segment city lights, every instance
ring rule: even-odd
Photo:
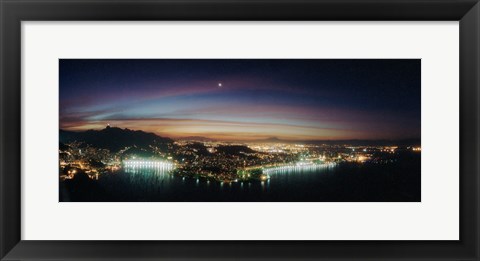
[[[330,162],[328,163],[317,164],[313,163],[299,163],[282,166],[267,168],[263,170],[263,173],[268,174],[273,174],[278,173],[287,172],[295,170],[311,170],[324,168],[333,167],[337,164],[334,162]]]

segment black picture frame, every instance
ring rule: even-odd
[[[479,122],[480,22],[480,5],[477,0],[259,0],[87,0],[0,0],[1,34],[1,44],[0,97],[1,101],[0,140],[0,260],[108,260],[143,260],[150,259],[169,260],[212,259],[247,260],[280,259],[303,260],[376,260],[479,260]],[[382,21],[391,20],[426,21],[459,21],[460,27],[460,231],[460,240],[456,241],[29,241],[21,240],[21,75],[21,21],[82,21],[86,20],[106,21],[157,20],[282,20],[286,21],[303,20],[315,20]]]

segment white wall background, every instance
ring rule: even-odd
[[[251,239],[274,240],[292,239],[307,240],[457,240],[459,235],[459,32],[458,22],[22,22],[22,240],[181,240],[186,239],[197,240],[208,239],[245,240]],[[422,58],[422,203],[58,203],[58,58]],[[249,222],[246,227],[230,221],[241,221],[254,214],[266,222]]]

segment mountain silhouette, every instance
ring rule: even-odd
[[[270,142],[280,142],[284,140],[282,140],[277,137],[271,137],[267,138],[261,141]]]
[[[215,139],[205,137],[201,136],[190,136],[186,137],[178,138],[178,140],[194,141],[205,142],[215,141]]]
[[[97,148],[108,149],[113,152],[116,152],[127,147],[135,146],[141,148],[147,148],[152,145],[154,145],[165,151],[168,145],[174,142],[172,139],[158,136],[153,133],[149,133],[142,131],[136,131],[128,129],[123,129],[115,127],[106,127],[105,129],[99,130],[90,130],[82,132],[67,131],[60,129],[60,143],[67,143],[75,141],[79,142],[83,142]]]

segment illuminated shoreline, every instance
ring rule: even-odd
[[[312,170],[325,168],[337,166],[335,162],[330,162],[328,163],[305,163],[287,164],[287,165],[268,168],[263,168],[263,174],[273,174],[281,172],[293,171],[298,170]]]
[[[333,162],[324,163],[302,162],[298,162],[296,163],[292,163],[279,166],[268,167],[264,166],[259,166],[254,168],[262,171],[256,179],[263,181],[270,179],[270,175],[284,172],[293,171],[314,170],[326,168],[335,166],[337,164]],[[175,163],[163,160],[152,160],[140,159],[138,160],[127,160],[123,161],[123,163],[125,170],[132,169],[143,169],[147,168],[152,169],[159,169],[163,171],[170,171],[175,170],[177,166]],[[224,180],[213,177],[206,176],[195,174],[187,174],[185,173],[178,175],[184,178],[187,177],[193,177],[198,180],[200,177],[205,178],[210,181],[211,180],[215,180],[219,182],[227,182],[250,181],[255,180],[247,173],[248,177],[243,176],[243,179]]]

